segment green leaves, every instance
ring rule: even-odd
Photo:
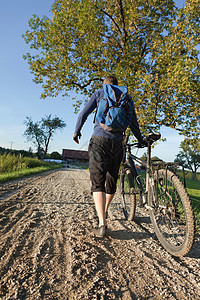
[[[189,169],[193,172],[193,179],[196,179],[196,175],[197,171],[200,166],[200,143],[199,139],[193,138],[194,139],[185,138],[183,142],[181,142],[180,147],[181,150],[177,156],[175,161],[177,161],[183,164],[184,166],[185,167]]]
[[[37,55],[29,54],[25,56],[34,75],[34,81],[43,85],[42,99],[48,96],[57,96],[59,92],[65,97],[71,90],[89,97],[96,89],[101,87],[104,77],[109,74],[116,74],[121,85],[127,85],[135,104],[140,125],[145,132],[164,125],[174,128],[187,135],[199,135],[199,128],[199,53],[197,45],[199,44],[199,7],[196,0],[189,0],[183,9],[176,9],[174,1],[148,0],[91,0],[56,0],[52,7],[52,19],[45,17],[40,19],[35,15],[29,22],[29,29],[24,36],[25,41],[29,44],[31,49],[36,50]]]

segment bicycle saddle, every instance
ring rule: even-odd
[[[156,141],[160,139],[161,135],[160,133],[150,133],[146,136],[146,140],[148,141],[152,141],[152,142]]]

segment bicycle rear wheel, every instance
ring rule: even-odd
[[[120,190],[122,202],[122,209],[126,220],[133,220],[135,215],[136,205],[136,194],[133,192],[135,191],[134,184],[134,178],[129,168],[128,168],[121,172],[120,177]]]
[[[150,215],[153,226],[158,239],[164,248],[170,253],[175,256],[183,256],[187,254],[192,247],[194,239],[195,229],[194,215],[190,199],[188,194],[182,183],[176,175],[172,172],[168,170],[158,170],[155,175],[155,179],[151,178],[150,189],[150,195],[149,202],[153,209],[150,211]]]

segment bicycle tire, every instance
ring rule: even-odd
[[[150,195],[149,199],[150,205],[153,209],[150,210],[150,217],[156,234],[158,239],[164,248],[171,254],[178,257],[186,255],[191,249],[194,241],[195,227],[194,214],[189,196],[180,179],[171,171],[162,169],[163,170],[158,170],[150,181]]]
[[[136,194],[134,193],[135,189],[134,178],[131,172],[130,168],[126,168],[120,175],[120,190],[122,202],[122,208],[125,218],[125,219],[130,221],[134,219],[136,208]]]

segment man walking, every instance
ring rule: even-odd
[[[95,204],[96,209],[99,220],[99,236],[103,237],[106,235],[107,231],[106,215],[110,204],[116,192],[116,186],[120,164],[123,157],[123,140],[124,136],[122,131],[108,131],[103,129],[99,122],[95,119],[94,130],[88,147],[89,161],[89,166],[91,185],[91,190]],[[79,143],[79,139],[81,136],[81,129],[89,114],[93,112],[96,107],[98,110],[100,99],[104,98],[104,89],[100,89],[95,92],[79,114],[76,125],[74,136],[73,138],[76,143]],[[138,124],[132,99],[131,98],[133,108],[132,119],[129,125],[133,133],[141,145],[143,143],[143,139]],[[103,85],[108,84],[112,86],[118,86],[118,82],[116,76],[107,76],[104,80]]]

